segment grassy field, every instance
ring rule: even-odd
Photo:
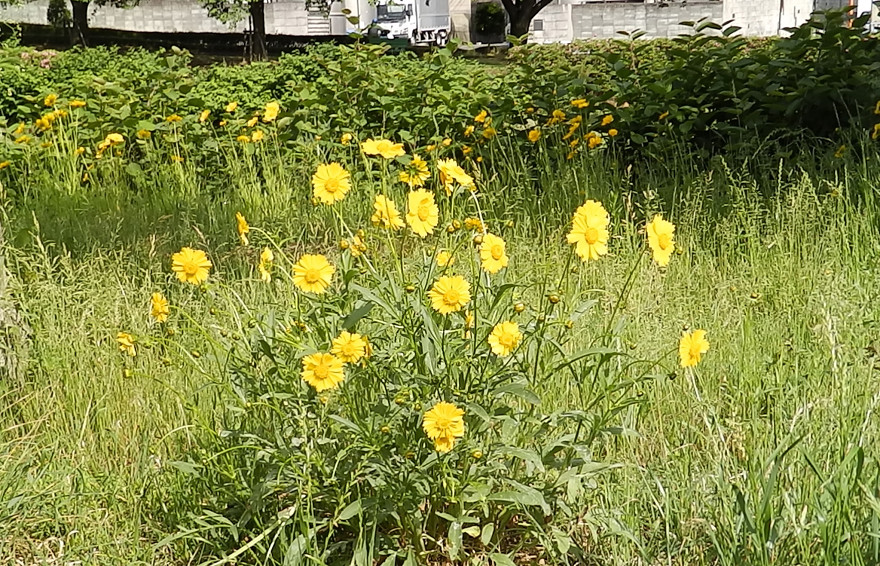
[[[634,400],[613,417],[614,434],[597,434],[591,457],[612,467],[596,476],[583,494],[576,530],[586,563],[614,565],[777,564],[880,564],[880,518],[877,405],[880,400],[880,261],[877,154],[869,148],[833,161],[807,155],[794,159],[755,161],[739,157],[705,163],[683,159],[626,169],[613,153],[580,155],[569,163],[529,161],[512,149],[484,162],[482,188],[490,225],[513,219],[503,232],[511,259],[508,279],[535,284],[516,298],[534,306],[543,300],[541,289],[560,292],[564,305],[595,298],[597,306],[571,328],[575,348],[593,344],[609,320],[622,325],[616,341],[637,358],[663,357],[652,378],[636,384]],[[221,327],[235,318],[235,302],[290,301],[287,287],[266,288],[252,269],[259,249],[239,247],[234,218],[237,211],[293,252],[307,243],[338,256],[329,220],[309,204],[311,163],[287,163],[258,173],[247,164],[228,172],[229,198],[211,198],[203,174],[176,164],[132,193],[120,171],[107,170],[85,191],[71,189],[78,174],[60,162],[33,167],[27,194],[18,194],[4,212],[11,294],[31,330],[24,374],[0,381],[0,564],[188,564],[216,557],[213,545],[192,537],[167,542],[167,537],[195,524],[207,493],[171,462],[188,460],[230,399],[222,368],[209,356],[194,364],[178,362],[210,347],[192,333],[182,333],[176,351],[165,356],[147,347],[130,360],[120,354],[114,337],[122,329],[160,342],[164,336],[147,317],[150,293],[172,285],[169,256],[184,244],[210,249],[217,273],[229,290],[206,310],[197,293],[172,295],[193,326]],[[612,215],[611,253],[600,261],[573,265],[565,238],[573,209],[586,198],[602,200]],[[644,222],[659,210],[675,223],[679,250],[665,271],[653,266],[644,244]],[[584,408],[585,388],[561,374],[539,385],[544,408]],[[677,338],[687,328],[706,328],[712,348],[694,372],[677,370]],[[367,222],[372,199],[352,192],[342,215],[354,224]],[[466,563],[490,563],[475,550]],[[560,290],[553,287],[565,271],[573,271]],[[241,564],[263,563],[252,554]]]

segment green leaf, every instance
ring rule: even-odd
[[[458,521],[453,521],[450,525],[448,532],[449,550],[449,557],[452,561],[457,560],[459,553],[462,547],[462,524]]]
[[[476,538],[480,536],[481,530],[478,525],[472,525],[463,529],[462,528],[462,532],[473,538]]]
[[[141,167],[138,163],[134,162],[130,162],[125,166],[125,171],[129,176],[134,177],[139,177],[143,175],[143,171]]]
[[[495,529],[494,524],[490,523],[483,526],[481,536],[481,541],[484,546],[488,546],[492,539]]]
[[[542,461],[539,455],[533,451],[522,448],[511,446],[504,447],[504,452],[509,456],[515,457],[532,464],[537,469],[542,473],[544,473],[545,469]]]
[[[525,384],[521,383],[508,383],[497,388],[492,392],[496,396],[500,396],[505,394],[509,394],[517,397],[527,402],[535,405],[539,405],[541,401],[537,394],[527,388]]]
[[[489,553],[489,558],[493,561],[496,566],[516,566],[515,562],[508,556],[504,554],[496,553]]]
[[[357,515],[361,514],[363,508],[362,505],[362,501],[359,499],[345,507],[339,515],[337,521],[346,521]]]
[[[204,467],[200,465],[182,461],[169,461],[168,465],[184,473],[194,475],[200,475],[200,471]]]
[[[367,301],[348,315],[344,320],[342,324],[343,329],[347,331],[352,331],[359,321],[370,312],[374,305],[374,302]]]

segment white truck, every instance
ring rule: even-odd
[[[445,45],[450,35],[451,30],[448,0],[378,0],[375,5],[376,13],[373,30],[380,39],[389,41],[407,39],[410,45]]]

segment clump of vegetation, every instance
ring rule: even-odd
[[[328,47],[248,67],[191,67],[188,54],[87,50],[61,54],[6,47],[0,68],[23,90],[4,89],[0,160],[6,271],[0,271],[5,351],[28,352],[0,383],[0,509],[0,554],[25,562],[333,564],[536,563],[808,564],[822,559],[868,565],[878,561],[876,413],[878,245],[876,89],[872,77],[874,42],[853,29],[832,27],[833,14],[769,44],[748,47],[731,31],[676,40],[656,60],[634,57],[654,44],[636,41],[603,56],[604,75],[562,62],[537,73],[534,59],[516,60],[500,73],[454,57],[454,44],[427,55],[391,57],[376,46]],[[764,67],[791,69],[793,53],[817,63],[810,90],[791,72],[773,78]]]

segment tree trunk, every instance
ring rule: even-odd
[[[81,45],[85,47],[89,46],[89,37],[88,16],[89,0],[82,1],[80,0],[71,0],[72,8],[73,30],[73,43]]]
[[[531,18],[528,10],[523,10],[518,13],[510,15],[510,35],[517,37],[522,37],[528,33],[532,18]]]
[[[255,0],[249,3],[250,16],[253,30],[253,54],[255,59],[260,60],[266,59],[268,55],[267,49],[264,0]]]

